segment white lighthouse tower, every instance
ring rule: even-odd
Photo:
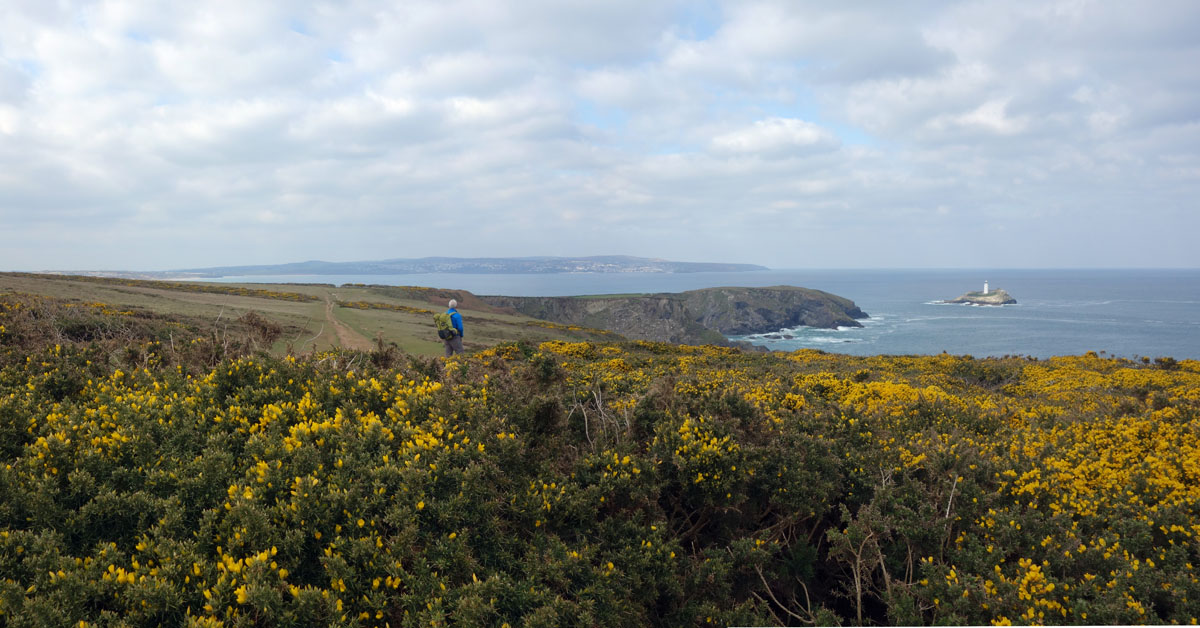
[[[985,280],[983,291],[983,294],[986,295],[989,293],[989,285],[987,280]]]

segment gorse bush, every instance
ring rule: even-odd
[[[1087,355],[1047,360],[836,356],[813,351],[758,356],[731,349],[640,342],[508,344],[445,360],[332,352],[302,358],[212,354],[213,362],[178,359],[160,340],[137,339],[135,356],[96,353],[93,340],[34,343],[22,302],[8,298],[0,312],[0,620],[7,625],[679,625],[879,623],[1194,623],[1200,614],[1200,450],[1200,363],[1147,364]]]
[[[297,331],[295,327],[286,327],[249,310],[236,319],[216,320],[182,316],[170,317],[142,309],[122,309],[100,302],[82,302],[18,293],[0,296],[0,363],[27,361],[33,353],[47,347],[72,347],[74,358],[90,367],[84,371],[103,376],[112,368],[130,369],[151,366],[181,366],[185,368],[207,370],[225,359],[265,353],[284,333]],[[56,377],[77,378],[81,370],[58,369]]]

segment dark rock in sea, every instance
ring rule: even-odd
[[[1013,304],[1017,303],[1016,299],[1012,297],[1004,290],[1000,289],[985,293],[977,291],[966,293],[954,299],[941,301],[942,303],[951,304],[962,304],[995,306]]]

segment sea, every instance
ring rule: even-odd
[[[860,328],[817,329],[802,327],[734,338],[783,352],[807,347],[852,355],[949,353],[954,355],[1047,357],[1092,352],[1113,357],[1200,359],[1200,269],[1134,270],[775,270],[715,273],[429,274],[385,275],[288,275],[223,277],[216,281],[247,283],[351,283],[420,286],[461,289],[482,295],[555,296],[673,292],[711,287],[792,285],[821,290],[851,299],[869,315]],[[948,305],[939,302],[982,289],[986,280],[991,289],[1004,289],[1019,303],[1002,306]]]

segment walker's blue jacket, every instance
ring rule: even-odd
[[[449,308],[446,313],[451,315],[451,322],[460,337],[464,336],[463,329],[462,318],[460,312],[459,314],[455,308]]]

